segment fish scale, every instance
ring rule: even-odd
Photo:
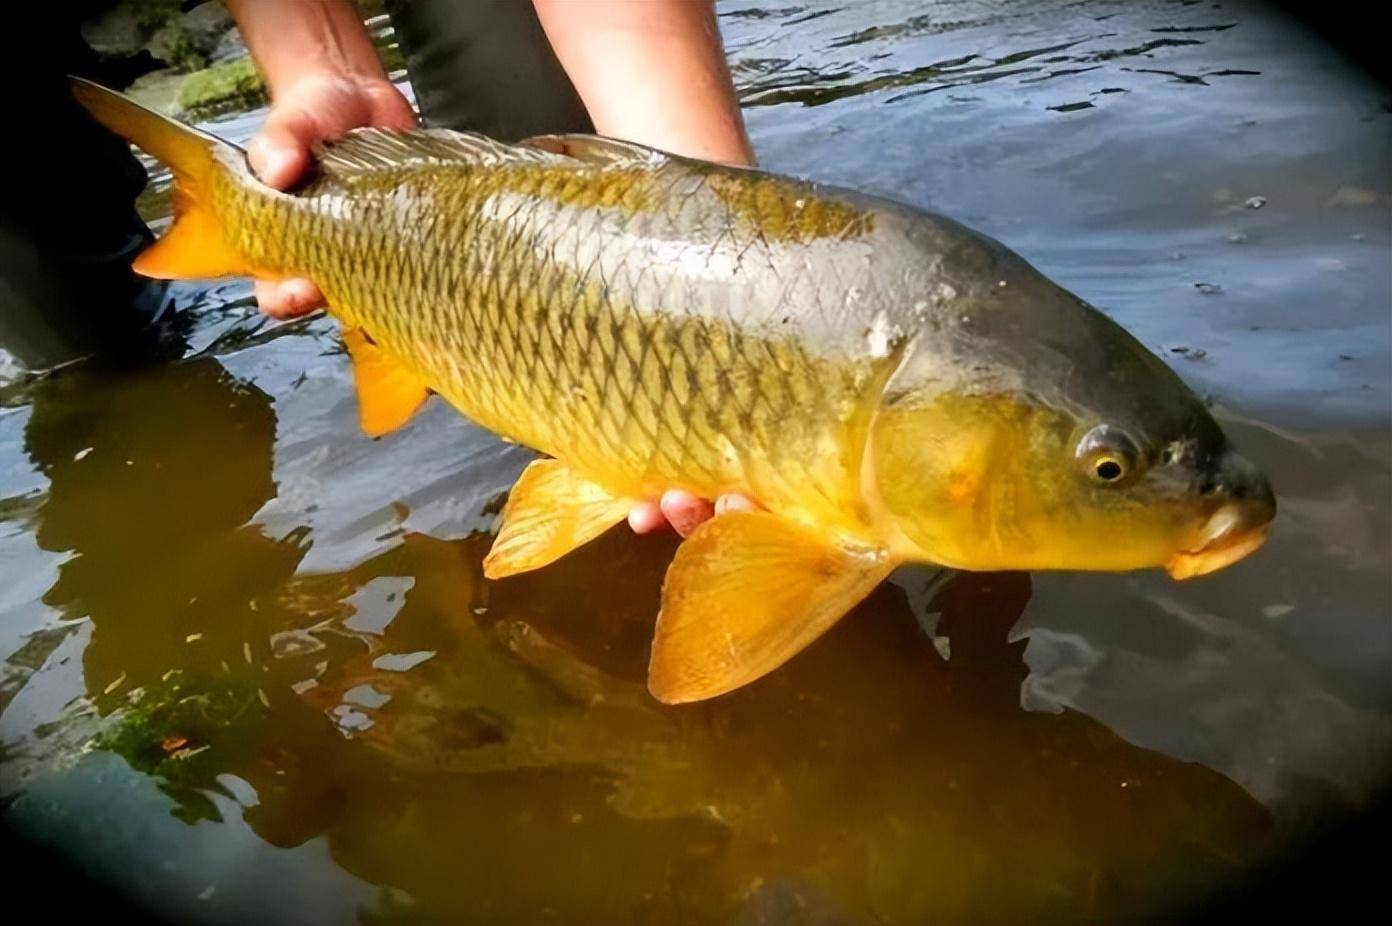
[[[557,159],[493,169],[484,164],[430,162],[358,172],[346,181],[329,172],[297,196],[270,194],[230,171],[228,183],[239,184],[228,213],[251,260],[316,278],[344,323],[358,326],[472,419],[512,439],[566,460],[587,476],[621,497],[651,497],[672,486],[705,495],[742,490],[795,513],[826,508],[857,492],[858,462],[837,451],[859,426],[845,412],[864,404],[870,358],[815,358],[791,345],[797,333],[751,324],[776,313],[787,286],[782,280],[758,299],[712,314],[701,293],[713,262],[737,254],[739,265],[776,265],[759,223],[742,219],[737,210],[782,209],[784,199],[811,200],[807,185],[789,182],[782,196],[761,178],[746,202],[729,206],[711,192],[698,166],[675,161],[635,168]],[[660,264],[642,244],[618,251],[586,242],[625,239],[683,243],[674,268]],[[277,250],[258,252],[257,241],[277,241]],[[652,193],[681,187],[682,197]],[[781,213],[772,224],[787,228]]]

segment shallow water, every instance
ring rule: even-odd
[[[1388,780],[1392,727],[1392,92],[1369,83],[1292,23],[1233,3],[722,3],[722,25],[763,165],[930,205],[1005,241],[1062,284],[1114,315],[1211,398],[1230,435],[1270,473],[1283,506],[1268,546],[1253,558],[1210,578],[1177,585],[1162,575],[942,575],[905,569],[824,639],[765,681],[705,705],[662,709],[641,685],[661,575],[676,542],[614,533],[539,574],[490,584],[478,572],[501,493],[529,458],[434,404],[409,428],[376,442],[358,434],[348,368],[329,320],[274,326],[254,315],[243,282],[178,290],[189,328],[187,360],[123,374],[78,372],[0,387],[0,779],[7,822],[182,922],[505,921],[743,923],[1071,922],[1163,915],[1308,839],[1332,814],[1363,807]],[[237,140],[254,132],[259,112],[214,127]]]

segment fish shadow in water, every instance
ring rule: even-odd
[[[644,687],[648,643],[662,576],[676,541],[640,540],[618,530],[543,571],[498,583],[484,582],[478,566],[492,538],[482,534],[452,543],[413,534],[354,579],[409,574],[415,580],[378,645],[436,655],[405,673],[383,671],[364,653],[313,698],[330,715],[364,685],[388,699],[359,709],[370,722],[353,734],[358,754],[341,768],[338,826],[365,827],[339,861],[369,881],[404,876],[414,897],[433,897],[434,910],[460,914],[480,898],[517,915],[539,900],[578,915],[594,913],[594,885],[603,883],[606,915],[622,918],[653,906],[685,922],[716,922],[796,907],[810,923],[835,912],[838,921],[914,922],[941,916],[1020,921],[1140,915],[1193,900],[1255,859],[1269,825],[1265,811],[1236,785],[1212,771],[1132,746],[1085,715],[1029,713],[1019,707],[1026,641],[1008,641],[1009,631],[1030,599],[1027,574],[955,575],[930,602],[952,652],[946,662],[922,632],[902,588],[884,585],[833,632],[774,674],[725,698],[668,708],[650,699]],[[384,779],[405,777],[420,820],[410,836],[367,809],[382,798]],[[380,847],[389,835],[410,845],[429,840],[439,849],[402,872]],[[279,815],[266,807],[268,830]]]

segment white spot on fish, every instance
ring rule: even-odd
[[[899,327],[891,323],[883,311],[876,314],[866,335],[868,348],[872,357],[881,358],[888,356],[892,347],[898,340],[902,333]]]

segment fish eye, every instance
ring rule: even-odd
[[[1108,425],[1100,425],[1087,432],[1079,442],[1075,455],[1090,480],[1101,485],[1115,485],[1123,483],[1137,470],[1140,462],[1140,455],[1135,442],[1124,432]]]
[[[1105,456],[1094,463],[1094,472],[1099,479],[1109,482],[1119,479],[1125,472],[1123,464],[1118,460]]]

